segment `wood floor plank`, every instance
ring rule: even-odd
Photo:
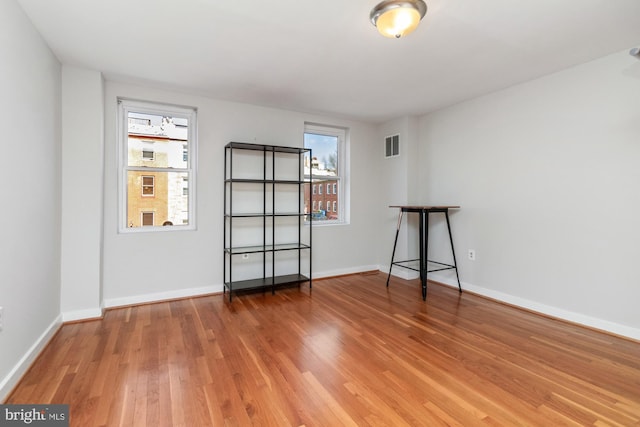
[[[275,292],[238,294],[230,304],[224,294],[107,310],[104,319],[63,325],[11,394],[5,403],[69,403],[71,426],[309,426],[564,426],[640,426],[640,343],[552,319],[430,282],[427,301],[422,301],[417,281],[408,282],[393,277],[387,289],[385,273],[369,273],[314,281],[314,287],[288,288]]]

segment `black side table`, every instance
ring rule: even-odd
[[[427,273],[432,272],[453,269],[455,270],[458,284],[459,292],[462,292],[458,272],[454,247],[448,213],[449,209],[459,209],[461,206],[419,206],[412,205],[408,206],[389,206],[392,208],[400,208],[390,267],[386,285],[388,287],[392,269],[394,265],[404,268],[419,272],[422,289],[422,294],[423,300],[426,300],[427,288]],[[431,260],[428,259],[428,246],[429,216],[433,213],[444,213],[446,220],[453,258],[453,264],[448,264]],[[404,212],[419,214],[419,259],[415,259],[399,261],[394,261],[397,242]],[[419,260],[419,269],[405,264]],[[428,268],[428,262],[439,265],[438,267],[430,270]]]

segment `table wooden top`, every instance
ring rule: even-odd
[[[405,209],[426,210],[434,210],[455,209],[459,209],[461,206],[443,205],[391,205],[388,207],[395,208]]]

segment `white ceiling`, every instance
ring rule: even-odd
[[[427,0],[428,10],[423,22],[413,34],[398,40],[381,37],[367,18],[377,0],[17,0],[62,63],[102,71],[108,79],[149,84],[222,99],[313,113],[325,113],[374,122],[410,115],[418,115],[616,52],[640,46],[640,0]]]

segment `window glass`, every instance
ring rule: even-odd
[[[343,159],[345,155],[346,133],[345,129],[326,126],[313,125],[307,124],[305,128],[304,139],[304,148],[311,148],[311,154],[306,154],[304,160],[305,178],[312,180],[312,191],[305,191],[305,210],[309,213],[308,207],[312,206],[311,212],[314,221],[321,223],[334,223],[345,222],[346,213],[344,195],[344,189],[346,170]],[[309,202],[311,196],[313,201]],[[318,190],[316,195],[316,185]]]
[[[194,228],[194,183],[195,179],[194,166],[196,144],[195,137],[196,114],[195,110],[149,103],[121,100],[119,108],[120,112],[121,158],[121,179],[120,190],[121,210],[120,232],[129,231],[141,227],[160,226],[164,224],[179,225],[183,228]]]

